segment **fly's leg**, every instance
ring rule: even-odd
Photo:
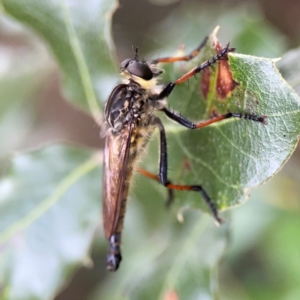
[[[142,169],[137,169],[138,172],[147,177],[157,181],[163,185],[169,190],[166,204],[168,207],[171,203],[174,197],[173,192],[175,190],[183,190],[200,192],[200,193],[210,209],[214,217],[219,225],[223,220],[219,217],[218,212],[216,207],[206,192],[201,185],[176,185],[170,182],[167,177],[168,168],[167,153],[167,147],[165,130],[161,121],[159,118],[154,118],[152,124],[157,126],[160,131],[160,151],[159,172],[159,176]]]
[[[160,119],[158,118],[154,118],[152,122],[152,125],[156,125],[158,128],[160,132],[160,148],[159,173],[159,180],[162,185],[166,186],[168,182],[167,176],[168,168],[167,148],[166,136],[164,127]]]
[[[227,57],[228,52],[232,52],[236,49],[232,48],[229,48],[229,44],[227,44],[227,46],[221,50],[218,54],[211,59],[204,62],[199,66],[194,68],[190,71],[175,81],[168,84],[165,87],[155,98],[154,100],[160,100],[165,98],[169,96],[173,90],[175,86],[182,83],[186,81],[191,77],[199,73],[203,70],[214,64],[218,61]]]
[[[155,118],[152,124],[157,126],[160,131],[160,154],[159,171],[159,175],[156,175],[147,171],[143,169],[138,168],[137,171],[141,174],[147,177],[157,181],[166,187],[169,191],[167,201],[167,207],[172,202],[173,196],[173,190],[183,190],[200,192],[203,198],[207,204],[211,211],[214,217],[218,224],[222,223],[222,220],[218,214],[218,210],[206,192],[201,185],[179,185],[171,183],[168,179],[167,174],[168,170],[167,151],[167,147],[165,130],[162,123],[160,119]],[[203,122],[197,123],[196,124],[186,119],[177,113],[164,108],[163,110],[167,116],[181,125],[190,129],[199,129],[228,118],[236,117],[238,118],[242,118],[266,124],[266,116],[259,116],[250,114],[240,113],[228,113]]]
[[[218,225],[220,225],[223,221],[223,219],[219,216],[218,211],[214,203],[213,203],[208,195],[201,185],[181,185],[173,184],[169,182],[165,184],[165,187],[169,189],[169,191],[177,190],[181,190],[200,192],[200,193],[208,206],[214,217]],[[161,183],[159,176],[140,168],[136,170],[141,174],[160,183]]]
[[[109,247],[109,252],[107,256],[106,267],[107,270],[111,271],[115,271],[117,270],[122,259],[120,246],[121,242],[121,233],[119,232],[120,233],[115,233],[110,237],[109,242],[110,246]]]
[[[245,119],[266,124],[266,115],[259,116],[254,114],[244,113],[234,113],[230,112],[203,122],[195,123],[181,116],[181,115],[166,108],[161,109],[169,118],[183,126],[192,129],[199,129],[222,120],[234,117],[242,119]],[[167,181],[167,161],[163,162],[162,158],[160,161],[160,170],[159,177],[144,170],[139,169],[140,173],[161,183],[167,187],[169,191],[176,190],[191,190],[200,192],[213,214],[217,222],[221,224],[222,220],[218,215],[218,212],[215,206],[206,192],[200,185],[193,185],[189,186],[179,185],[175,185]],[[199,66],[193,69],[175,81],[168,84],[154,100],[159,100],[168,97],[176,85],[184,82],[193,76],[220,60],[227,57],[227,53],[234,51],[234,48],[229,48],[229,44],[224,48],[215,56],[210,60],[203,63]],[[161,128],[161,152],[165,151],[166,153],[166,146],[164,149],[162,146],[166,144],[165,137],[162,138],[164,131]],[[161,175],[162,171],[166,174],[162,177]],[[172,199],[170,192],[168,199]],[[161,153],[161,159],[163,154]],[[165,153],[165,159],[167,156]]]
[[[165,107],[162,111],[171,119],[176,122],[185,127],[191,129],[199,129],[210,125],[211,124],[230,118],[234,117],[242,119],[245,119],[261,123],[265,125],[267,116],[264,115],[260,116],[252,114],[242,113],[232,113],[230,112],[226,114],[213,118],[209,120],[198,123],[194,123],[191,121],[183,117],[179,114],[177,112],[171,111],[166,108]],[[214,205],[211,201],[209,197],[206,193],[201,186],[184,186],[184,187],[176,185],[176,188],[174,188],[174,184],[168,183],[166,186],[170,189],[188,189],[196,191],[200,191],[204,199],[210,208],[214,215],[216,220],[219,221],[220,218],[218,216],[217,211]],[[147,176],[146,174],[143,175]]]
[[[169,189],[168,187],[168,193],[167,198],[165,204],[165,205],[167,209],[170,208],[170,207],[174,200],[174,191],[173,189]],[[172,184],[171,180],[170,182],[169,180],[166,185],[166,186]]]
[[[188,61],[192,59],[196,56],[198,55],[198,54],[201,50],[206,44],[208,39],[208,37],[205,37],[204,39],[197,48],[193,50],[190,54],[184,56],[178,57],[165,57],[156,59],[150,62],[153,64],[162,63],[171,63],[181,61]]]
[[[240,113],[233,113],[229,112],[229,113],[216,117],[209,120],[198,123],[194,123],[185,118],[176,112],[170,110],[166,108],[165,107],[162,111],[171,119],[181,125],[190,129],[199,129],[220,121],[226,119],[234,117],[236,118],[245,119],[266,124],[266,118],[268,118],[264,115],[260,116],[254,114]]]

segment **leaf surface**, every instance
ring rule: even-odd
[[[101,186],[100,179],[98,185],[94,184],[96,178],[101,178],[99,163],[96,157],[92,156],[93,152],[72,146],[54,145],[37,151],[17,156],[13,160],[9,175],[2,179],[0,186],[0,279],[6,290],[6,299],[52,299],[70,277],[77,266],[88,262],[89,258],[88,254],[96,226],[99,222],[100,210],[100,196]]]
[[[185,117],[197,123],[228,112],[245,113],[249,115],[267,116],[265,126],[261,123],[243,119],[233,118],[219,122],[198,130],[188,130],[177,124],[166,121],[169,162],[169,179],[175,183],[186,184],[201,184],[205,189],[219,209],[225,209],[236,205],[242,202],[248,194],[249,188],[257,186],[272,177],[283,165],[292,153],[299,139],[300,127],[300,101],[297,95],[281,76],[276,68],[274,60],[244,55],[231,52],[228,56],[228,62],[234,85],[232,89],[224,96],[220,90],[224,90],[225,78],[219,62],[205,71],[195,80],[191,79],[175,88],[168,100],[169,106]],[[218,42],[214,31],[210,37],[206,47],[197,57],[188,63],[171,66],[167,66],[166,80],[172,81],[202,62],[215,56],[217,52]],[[207,209],[200,196],[193,192],[177,192],[176,197],[179,206],[198,207]],[[150,154],[144,164],[145,168],[149,168],[156,173],[157,169],[154,159],[149,161]],[[149,152],[154,153],[158,143],[154,141]]]
[[[27,32],[21,25],[14,22],[6,16],[0,14],[0,31],[3,37],[0,46],[0,121],[0,161],[4,157],[8,155],[14,150],[20,148],[20,145],[26,141],[29,133],[34,121],[34,115],[33,113],[40,88],[44,81],[46,76],[49,71],[49,61],[47,51],[37,41],[36,36]],[[5,159],[0,163],[5,162]]]
[[[248,189],[266,181],[278,171],[291,154],[299,138],[300,126],[299,98],[280,76],[272,60],[232,53],[228,60],[233,79],[237,84],[229,93],[224,93],[217,88],[219,64],[212,66],[208,72],[177,87],[168,100],[169,106],[195,122],[208,119],[215,115],[230,111],[266,115],[268,124],[264,125],[247,120],[230,119],[200,130],[188,130],[163,118],[167,131],[169,166],[169,178],[176,184],[201,184],[219,209],[226,209],[242,202],[248,194]],[[93,158],[94,152],[68,146],[52,146],[29,154],[21,155],[15,159],[11,174],[1,182],[1,221],[0,225],[1,263],[0,281],[4,282],[6,299],[51,299],[71,276],[73,271],[87,256],[93,233],[99,217],[100,173],[97,167],[98,161]],[[116,3],[111,1],[86,1],[84,6],[81,1],[33,1],[2,0],[2,4],[6,12],[28,25],[47,41],[63,72],[66,91],[71,102],[93,114],[98,121],[100,108],[115,84],[116,62],[109,32],[111,10]],[[112,288],[107,294],[136,295],[136,299],[146,298],[146,292],[153,300],[153,292],[141,285],[140,289],[136,287],[136,274],[141,274],[138,280],[152,278],[156,296],[174,289],[187,290],[179,294],[192,297],[191,293],[199,283],[206,289],[204,295],[198,290],[197,297],[213,294],[208,288],[215,281],[207,274],[215,269],[226,245],[226,226],[219,231],[213,229],[201,234],[205,224],[191,219],[192,226],[182,229],[182,235],[174,233],[169,248],[164,244],[170,239],[155,236],[146,241],[144,248],[136,249],[136,245],[149,234],[144,216],[156,221],[164,212],[146,209],[143,215],[137,214],[126,218],[124,237],[124,262],[117,278],[106,285]],[[173,81],[198,64],[216,55],[216,36],[213,32],[206,47],[192,62],[165,66],[164,82]],[[154,182],[142,180],[131,189],[131,197],[149,203],[166,198],[165,188]],[[189,207],[209,210],[199,194],[191,192],[175,192],[176,208]],[[157,139],[153,138],[142,165],[157,174]],[[199,279],[195,276],[203,266],[203,278]],[[146,257],[154,259],[145,267]],[[152,265],[161,259],[163,263]],[[132,270],[132,276],[128,276],[128,270]],[[134,240],[138,236],[140,241]]]
[[[100,116],[100,107],[107,97],[115,82],[116,66],[116,59],[110,33],[111,15],[116,6],[117,1],[86,1],[83,6],[82,1],[60,0],[41,1],[33,0],[28,0],[24,1],[16,0],[2,0],[2,4],[6,12],[21,22],[28,25],[42,37],[49,45],[63,72],[64,86],[67,98],[73,103],[83,109],[92,113],[95,119],[99,122]]]

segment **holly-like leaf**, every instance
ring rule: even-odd
[[[169,106],[180,112],[183,116],[197,122],[230,112],[243,113],[266,117],[267,124],[236,118],[227,119],[198,130],[188,130],[176,124],[167,122],[169,166],[169,179],[175,183],[186,184],[201,184],[218,208],[225,209],[241,203],[246,197],[250,188],[257,186],[270,178],[277,172],[292,153],[299,139],[300,127],[300,101],[297,95],[281,76],[275,66],[275,60],[261,58],[233,53],[228,53],[228,60],[222,60],[204,71],[198,78],[177,86],[168,100]],[[194,66],[216,55],[221,49],[216,37],[215,32],[210,36],[208,43],[199,56],[187,64],[168,68],[167,80],[173,80],[179,77]],[[199,194],[193,192],[178,192],[176,196],[179,206],[198,207],[209,210]],[[145,166],[156,172],[154,160],[149,161],[148,157]],[[155,153],[157,144],[153,143],[150,151]]]
[[[95,119],[99,121],[100,115],[100,104],[104,102],[115,82],[113,77],[116,73],[116,60],[114,52],[114,48],[110,33],[111,15],[116,5],[117,1],[91,1],[83,3],[80,1],[58,0],[45,1],[29,0],[24,1],[14,0],[2,0],[2,4],[5,12],[9,14],[21,22],[28,25],[42,37],[46,40],[55,56],[63,72],[64,84],[67,98],[81,108],[92,113]]]
[[[56,145],[34,152],[17,156],[13,160],[9,175],[2,179],[0,186],[0,247],[1,251],[0,262],[0,279],[5,299],[52,299],[71,277],[76,267],[81,264],[88,263],[88,254],[100,213],[100,198],[101,184],[98,180],[101,176],[98,160],[93,151],[81,149],[74,146],[62,146]]]
[[[193,184],[202,184],[218,208],[223,209],[241,202],[245,195],[245,190],[266,180],[278,170],[294,149],[299,135],[299,99],[281,77],[274,66],[275,61],[230,53],[228,60],[215,65],[196,79],[176,87],[169,99],[169,106],[179,111],[186,117],[196,121],[231,111],[267,115],[267,125],[245,120],[231,119],[197,131],[187,130],[166,120],[169,156],[169,177],[174,183]],[[82,260],[91,240],[91,231],[84,231],[81,226],[88,224],[93,229],[97,219],[99,194],[99,174],[87,175],[77,182],[81,174],[96,167],[97,162],[92,159],[82,165],[81,156],[86,158],[94,153],[84,153],[78,149],[78,158],[72,159],[73,154],[65,148],[59,148],[65,154],[48,155],[55,147],[28,155],[26,172],[12,174],[11,183],[18,179],[25,184],[10,188],[4,185],[3,197],[15,195],[16,203],[21,199],[23,205],[17,205],[12,209],[8,204],[15,201],[0,201],[5,223],[1,229],[4,258],[9,263],[3,264],[0,281],[5,283],[5,295],[14,299],[36,296],[40,299],[51,298],[68,278],[72,266]],[[88,1],[83,5],[78,1],[32,1],[2,0],[5,11],[33,28],[48,42],[63,71],[69,99],[98,118],[99,104],[110,92],[115,82],[113,76],[115,61],[111,54],[110,38],[107,34],[110,18],[105,14],[114,4],[110,1]],[[13,248],[8,248],[16,238],[22,238],[21,242],[41,239],[46,245],[55,239],[54,249],[49,250],[38,244],[54,261],[49,267],[48,274],[43,268],[43,276],[34,277],[30,283],[22,281],[34,275],[17,276],[23,269],[24,257],[39,258],[39,253],[27,249],[19,260],[7,260],[10,250],[13,255],[21,254],[16,243]],[[68,220],[76,228],[75,236],[86,234],[88,240],[83,240],[81,251],[70,263],[64,251],[76,251],[77,247],[70,249],[71,242],[66,241],[67,247],[56,250],[72,231],[65,230],[57,241],[56,236],[39,234],[44,225],[39,222],[45,219],[62,221],[57,226],[50,224],[60,233]],[[176,277],[156,283],[163,293],[174,288],[176,279],[185,275],[182,271],[186,262],[196,273],[200,267],[195,269],[188,261],[190,252],[195,246],[186,232],[188,246],[180,248],[182,239],[178,239],[178,247],[172,247],[182,252],[175,255],[176,261],[167,261],[168,266],[175,264],[170,276]],[[207,46],[199,56],[187,64],[180,63],[166,67],[165,81],[172,81],[194,66],[215,55],[219,48],[213,34]],[[208,210],[200,195],[192,192],[176,192],[178,206],[186,205]],[[156,190],[151,190],[157,183],[147,184],[146,190],[144,181],[130,192],[133,197],[153,201]],[[214,268],[225,246],[224,233],[209,244],[215,251],[206,271]],[[145,166],[157,174],[157,157],[151,153],[158,153],[154,142],[145,161]],[[134,257],[130,260],[125,238],[123,270],[126,276],[136,260],[136,250],[132,250]],[[42,176],[32,179],[36,157],[42,153],[39,164],[47,179]],[[196,261],[200,256],[208,257],[212,250],[202,249],[208,244],[205,239],[199,246]],[[66,207],[52,219],[48,216],[54,208],[67,201]],[[83,197],[87,206],[78,213],[74,200],[81,201]],[[222,83],[225,79],[219,74],[222,63],[227,72],[225,89]],[[140,265],[135,274],[144,268],[144,254],[139,252]],[[88,213],[94,216],[86,223],[81,219]],[[131,226],[143,232],[143,238],[147,232],[142,226]],[[165,197],[165,192],[161,186],[158,196]],[[25,196],[31,205],[23,207]],[[131,275],[133,287],[136,283],[135,276]],[[201,225],[195,228],[195,237]],[[37,267],[36,272],[41,275],[41,269]],[[221,244],[214,249],[214,242]],[[19,225],[10,228],[10,223]],[[126,256],[129,265],[126,270]],[[125,227],[125,237],[129,232]],[[150,216],[156,219],[157,213]],[[144,291],[137,291],[141,296]],[[129,284],[122,286],[125,290]],[[65,165],[70,159],[72,163]]]
[[[208,119],[215,115],[229,112],[248,113],[267,116],[267,125],[243,119],[227,120],[197,131],[185,129],[177,124],[165,122],[167,133],[169,161],[169,177],[174,183],[193,184],[200,183],[206,188],[219,209],[229,208],[239,203],[244,199],[249,188],[258,185],[274,175],[291,154],[299,138],[299,98],[278,73],[273,60],[232,53],[227,60],[215,65],[194,80],[176,87],[169,99],[169,106],[179,111],[182,115],[195,121]],[[158,237],[148,236],[142,247],[130,239],[134,227],[127,226],[124,233],[125,254],[135,253],[133,257],[129,256],[117,275],[110,283],[100,288],[94,299],[111,297],[118,299],[122,294],[134,299],[145,299],[159,295],[160,300],[170,290],[176,290],[182,299],[189,299],[193,297],[218,297],[214,275],[220,258],[226,246],[226,225],[222,226],[221,230],[207,227],[203,234],[202,220],[197,224],[198,215],[193,219],[189,213],[188,221],[182,226],[189,229],[183,233],[176,227],[176,239],[162,232],[168,222],[165,218]],[[214,33],[210,38],[206,48],[190,63],[180,63],[176,66],[166,66],[165,81],[172,81],[199,63],[212,58],[220,49]],[[146,204],[166,199],[167,191],[155,182],[142,178],[135,178],[132,196]],[[194,207],[209,210],[199,194],[191,192],[176,192],[177,207]],[[148,152],[143,159],[143,166],[157,173],[157,151],[158,143],[154,137]],[[151,210],[149,205],[146,211],[154,223],[158,224],[160,210],[156,207]],[[141,282],[152,282],[149,291]],[[140,277],[135,280],[130,280],[137,272]],[[171,245],[166,245],[161,241],[168,241]],[[137,225],[141,232],[144,227]],[[132,276],[128,275],[132,270]]]

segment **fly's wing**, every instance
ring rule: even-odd
[[[132,133],[132,126],[128,126],[123,133],[117,136],[113,136],[110,132],[106,136],[104,153],[103,196],[102,195],[103,207],[103,220],[105,235],[108,240],[114,232],[119,217],[124,190],[127,170],[128,166],[130,149],[130,145]]]

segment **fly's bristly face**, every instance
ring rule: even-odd
[[[155,87],[157,83],[157,78],[163,71],[158,68],[156,64],[152,64],[151,61],[145,61],[139,60],[137,50],[138,52],[138,48],[135,48],[134,51],[135,57],[132,59],[129,58],[124,60],[120,65],[120,72],[123,77],[127,80],[133,81],[137,83],[142,87],[147,90],[151,89]]]
[[[121,63],[120,67],[121,75],[123,72],[125,76],[133,77],[142,79],[143,80],[148,81],[152,79],[153,77],[153,73],[149,65],[145,62],[133,59],[126,59]]]
[[[168,189],[168,203],[172,202],[173,190],[181,190],[198,192],[207,204],[217,223],[221,224],[222,220],[214,203],[201,185],[184,185],[172,184],[168,177],[167,139],[164,127],[161,121],[156,115],[157,110],[163,112],[166,116],[180,125],[190,129],[199,129],[228,118],[241,118],[265,124],[265,116],[259,116],[252,114],[230,112],[196,124],[182,116],[178,113],[168,109],[166,99],[172,92],[176,85],[180,84],[221,60],[227,60],[227,54],[235,50],[228,45],[218,50],[215,56],[199,65],[176,80],[163,86],[157,84],[158,76],[163,72],[156,66],[160,63],[173,63],[179,61],[188,61],[194,58],[207,42],[207,37],[199,46],[188,55],[180,57],[166,57],[144,62],[138,58],[138,48],[134,48],[134,59],[125,59],[120,65],[120,71],[124,79],[123,83],[116,86],[109,97],[105,105],[105,126],[107,130],[105,137],[103,187],[103,222],[105,235],[110,245],[106,264],[107,270],[116,271],[122,259],[120,246],[128,193],[133,170],[137,170],[141,174],[160,183]],[[160,155],[158,176],[142,169],[135,168],[136,162],[147,145],[152,133],[155,129],[159,129],[160,147]]]

